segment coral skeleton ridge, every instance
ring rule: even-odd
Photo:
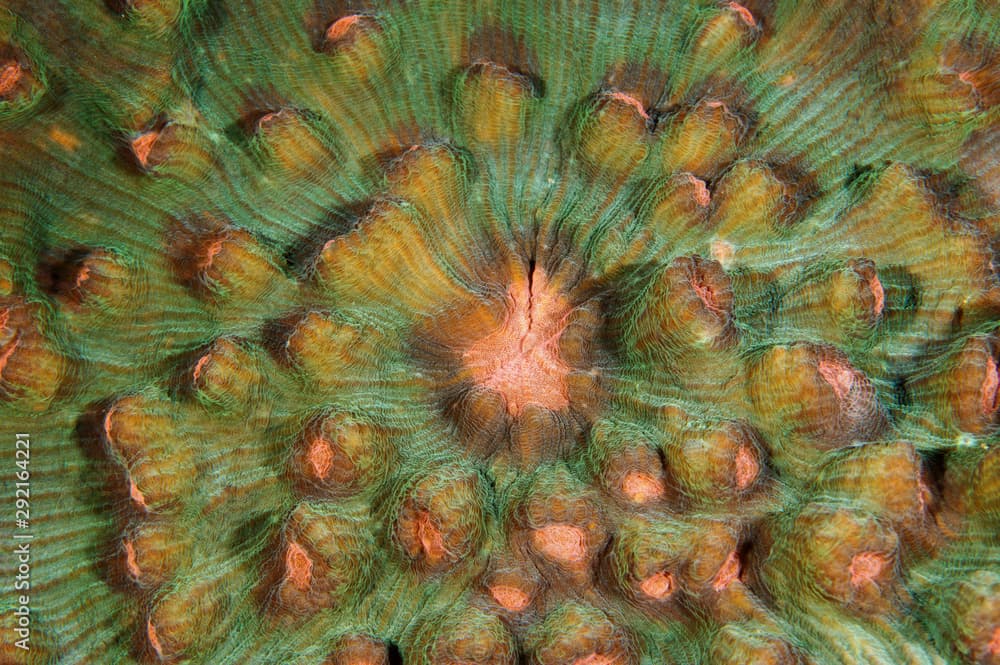
[[[4,556],[0,557],[0,663],[292,663],[305,665],[1000,664],[1000,5],[986,0],[593,0],[585,3],[520,0],[0,0],[0,433],[5,451]],[[10,553],[30,533],[29,563]]]

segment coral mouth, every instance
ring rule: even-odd
[[[570,369],[560,354],[558,343],[566,327],[566,318],[572,309],[564,296],[550,286],[544,271],[536,266],[528,276],[515,278],[507,291],[508,307],[506,319],[498,330],[472,344],[463,355],[463,362],[470,369],[477,384],[504,396],[510,416],[518,416],[527,404],[534,404],[552,410],[565,409],[569,403],[566,379]]]
[[[6,96],[14,90],[18,84],[21,78],[21,66],[16,62],[6,62],[0,70],[0,97]]]

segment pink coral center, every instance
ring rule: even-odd
[[[636,503],[643,504],[662,497],[664,492],[662,483],[651,474],[639,471],[631,471],[625,475],[622,481],[622,491],[630,500]]]
[[[0,66],[0,96],[8,95],[17,85],[20,81],[22,73],[20,65],[17,62],[9,61]]]
[[[877,578],[889,562],[886,556],[882,553],[866,551],[854,555],[849,566],[850,582],[852,586],[858,587]]]
[[[732,11],[738,14],[747,25],[751,27],[756,27],[757,24],[753,15],[747,8],[740,4],[735,2],[729,2],[727,6]]]
[[[619,92],[613,92],[608,96],[614,100],[633,107],[640,116],[645,120],[649,120],[649,116],[640,101],[634,97],[625,93]]]
[[[417,539],[420,543],[425,558],[429,563],[434,564],[444,559],[447,551],[444,545],[443,536],[440,530],[433,522],[428,512],[425,511],[420,513],[416,521],[415,527]]]
[[[573,661],[573,665],[614,665],[620,662],[620,659],[616,656],[592,653],[584,657],[579,658]]]
[[[1000,625],[994,628],[989,644],[987,647],[989,655],[1000,655]]]
[[[986,373],[982,386],[982,405],[984,414],[988,416],[998,409],[998,389],[1000,389],[1000,371],[994,358],[990,355],[987,360]]]
[[[873,274],[868,281],[868,284],[874,298],[874,312],[876,316],[881,315],[884,310],[885,302],[885,294],[884,289],[877,275]]]
[[[198,268],[202,271],[208,270],[212,265],[216,256],[222,251],[225,242],[225,238],[218,238],[210,243],[205,249],[204,255],[199,262]]]
[[[312,575],[313,563],[305,549],[299,544],[291,541],[286,549],[285,558],[286,579],[298,590],[303,591],[308,590],[312,579]]]
[[[103,424],[103,431],[106,440],[110,443],[114,440],[113,430],[114,426],[114,416],[117,406],[113,406],[106,412]]]
[[[347,15],[335,21],[329,25],[325,33],[325,37],[327,41],[334,43],[343,39],[347,36],[351,30],[362,19],[361,15]]]
[[[490,587],[490,592],[493,597],[501,606],[510,611],[515,612],[520,612],[526,608],[530,602],[530,598],[528,594],[514,586],[506,585],[495,585]]]
[[[475,343],[465,352],[463,359],[478,384],[495,391],[505,398],[509,415],[516,416],[530,403],[552,410],[559,410],[568,406],[567,377],[570,370],[560,356],[558,341],[566,326],[565,320],[571,309],[565,298],[549,286],[544,274],[537,266],[529,277],[515,280],[508,291],[508,315],[501,328]]]
[[[131,148],[134,155],[139,164],[144,168],[149,167],[149,157],[154,146],[160,135],[158,131],[148,131],[137,136],[131,143]]]
[[[536,549],[547,557],[555,561],[566,564],[577,564],[582,562],[587,558],[586,536],[582,529],[575,526],[563,524],[552,524],[547,526],[535,529],[532,533],[532,540]]]
[[[696,203],[701,207],[708,207],[711,201],[711,195],[706,185],[705,181],[692,175],[688,176],[689,181],[694,187],[694,194]]]
[[[314,475],[318,478],[323,479],[327,477],[332,466],[333,456],[333,452],[329,443],[323,437],[316,437],[312,441],[309,448],[307,456],[310,467]]]
[[[754,481],[759,473],[759,463],[751,448],[742,444],[738,449],[735,458],[735,474],[737,487],[742,490],[750,486]]]
[[[88,265],[83,265],[77,273],[74,282],[74,287],[79,289],[90,279],[91,273],[91,269]]]
[[[14,330],[7,327],[10,314],[10,309],[4,309],[0,314],[0,346],[0,377],[2,377],[4,368],[5,368],[10,358],[14,353],[18,345],[20,335]],[[7,338],[5,342],[3,338]]]
[[[741,570],[741,564],[737,553],[734,551],[729,553],[725,561],[720,568],[713,580],[712,586],[715,591],[721,591],[734,582],[738,580]]]
[[[854,373],[851,368],[839,362],[823,360],[818,363],[818,370],[823,379],[830,385],[839,400],[844,400],[852,388],[854,381]]]
[[[193,381],[197,382],[201,376],[205,368],[211,360],[211,353],[202,356],[196,363],[193,369],[192,374]]]
[[[136,503],[138,507],[145,509],[147,505],[143,494],[134,481],[130,477],[129,482],[129,493],[132,500]]]
[[[16,335],[12,337],[10,342],[0,350],[0,377],[2,377],[4,368],[5,368],[10,358],[12,357],[18,346],[19,336]]]
[[[123,544],[125,552],[125,559],[126,567],[129,573],[133,578],[138,580],[141,575],[141,571],[138,565],[135,548],[132,542],[126,539]]]
[[[644,579],[639,585],[641,592],[649,597],[657,600],[661,600],[670,596],[673,592],[676,586],[674,577],[670,572],[660,571]]]
[[[713,287],[706,279],[703,271],[696,268],[691,276],[690,282],[692,288],[697,296],[707,309],[717,314],[723,313],[723,309],[720,305],[719,300]]]
[[[150,646],[159,658],[162,658],[163,654],[163,648],[155,627],[153,624],[151,619],[147,619],[147,638]]]

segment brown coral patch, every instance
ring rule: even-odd
[[[544,583],[538,571],[526,557],[516,555],[509,550],[502,549],[493,553],[489,565],[482,578],[481,585],[492,604],[515,617],[518,622],[531,621],[531,609],[543,592]]]
[[[744,494],[754,486],[761,474],[762,460],[761,445],[755,432],[742,422],[723,422],[704,425],[693,424],[666,447],[665,452],[673,481],[682,494],[692,501],[726,501]]]
[[[595,177],[605,173],[626,177],[641,164],[648,154],[651,119],[642,102],[626,92],[610,90],[597,94],[585,109],[580,124],[578,142],[580,155],[589,170]]]
[[[367,635],[350,634],[340,638],[325,661],[323,665],[389,665],[389,655],[387,647],[383,642]]]
[[[173,264],[176,279],[199,295],[229,298],[241,298],[252,302],[278,283],[280,273],[268,248],[249,232],[232,224],[229,220],[211,214],[199,214],[177,221],[165,236],[167,252]]]
[[[53,347],[44,335],[40,319],[40,308],[18,298],[0,298],[0,400],[9,401],[25,399],[33,403],[35,408],[43,408],[56,393],[67,368],[67,362]]]
[[[125,529],[117,551],[116,569],[111,572],[116,581],[127,582],[129,587],[149,590],[158,588],[172,578],[179,567],[185,565],[190,561],[189,542],[184,533],[167,521],[142,519]]]
[[[80,247],[65,251],[54,252],[39,264],[38,283],[61,304],[75,308],[85,308],[102,307],[114,309],[123,306],[134,292],[134,273],[118,253],[113,250],[100,247]]]
[[[526,647],[532,658],[531,662],[541,665],[560,665],[568,663],[575,665],[631,665],[638,661],[630,635],[623,629],[617,626],[602,612],[593,608],[570,603],[562,606],[550,613],[541,624],[535,626],[528,637]]]

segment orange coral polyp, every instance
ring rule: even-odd
[[[878,577],[889,562],[886,556],[882,553],[866,551],[857,554],[852,557],[849,567],[850,579],[851,586],[858,587],[867,582],[873,581]]]
[[[6,62],[0,70],[0,96],[6,95],[13,91],[20,81],[22,73],[20,65],[16,62]]]
[[[854,383],[855,376],[851,368],[847,367],[840,363],[823,360],[818,363],[818,370],[822,377],[831,387],[839,400],[844,400],[849,393]]]
[[[144,495],[138,487],[134,480],[130,479],[129,482],[129,494],[131,498],[139,508],[146,509],[147,506]]]
[[[671,573],[660,571],[643,580],[640,584],[640,590],[647,596],[657,600],[661,600],[670,596],[673,592],[676,586],[674,578]]]
[[[4,347],[0,349],[0,378],[3,378],[3,371],[11,357],[16,351],[18,346],[19,336],[15,335],[12,341]]]
[[[586,534],[579,527],[562,524],[554,524],[532,530],[532,538],[535,548],[547,557],[564,564],[579,564],[587,558]]]
[[[515,612],[519,612],[525,609],[530,603],[530,596],[519,588],[508,585],[495,585],[490,588],[490,592],[493,598],[503,607],[509,611]]]
[[[313,563],[306,551],[302,546],[294,542],[290,542],[287,548],[285,556],[286,579],[296,588],[302,591],[308,590],[311,584],[312,576]]]
[[[753,28],[757,28],[757,23],[752,13],[747,8],[736,2],[729,2],[727,6],[732,11],[736,12],[747,25]]]
[[[1000,369],[998,369],[997,363],[992,357],[988,357],[987,362],[986,375],[982,385],[982,405],[984,414],[988,416],[997,410],[998,406],[998,397],[1000,397]]]
[[[328,477],[332,466],[333,458],[333,452],[328,441],[321,437],[317,437],[311,442],[307,456],[309,461],[310,469],[317,478],[324,479]]]
[[[642,504],[660,498],[664,495],[664,490],[662,482],[649,473],[637,471],[632,471],[625,475],[622,481],[622,491],[629,499],[636,503]]]
[[[753,452],[748,446],[740,446],[737,452],[735,460],[735,466],[736,484],[739,489],[745,489],[752,484],[759,474],[760,469],[760,465]]]
[[[625,93],[619,92],[613,92],[609,94],[610,98],[633,107],[642,118],[649,121],[649,116],[647,112],[640,101],[634,97]]]
[[[874,312],[876,316],[880,316],[884,310],[885,304],[885,293],[884,288],[879,279],[878,276],[873,274],[868,281],[869,286],[874,298]]]
[[[204,272],[208,270],[212,267],[215,257],[222,251],[226,238],[222,237],[211,241],[204,250],[203,256],[199,257],[198,266],[199,270]]]
[[[592,653],[584,657],[576,659],[573,663],[573,665],[614,665],[622,661],[616,656],[612,656],[601,654]]]
[[[415,526],[416,535],[422,549],[424,557],[428,563],[433,565],[443,560],[447,554],[447,550],[444,544],[443,535],[440,530],[433,522],[428,512],[422,512],[417,519]]]
[[[471,345],[462,358],[477,384],[497,392],[505,398],[509,415],[516,416],[530,403],[552,410],[562,410],[569,405],[567,379],[570,369],[561,357],[558,345],[559,339],[566,327],[566,320],[572,308],[564,296],[551,288],[543,271],[536,267],[528,278],[516,278],[508,289],[509,307],[507,318],[498,330]]]
[[[336,42],[347,37],[352,28],[362,19],[362,15],[347,15],[335,21],[329,25],[325,33],[326,40],[330,42]]]
[[[140,579],[142,573],[137,561],[137,558],[135,548],[132,542],[126,539],[123,543],[125,552],[125,562],[126,568],[130,575],[136,580]]]
[[[711,194],[704,180],[703,180],[692,175],[688,175],[689,182],[693,185],[695,189],[694,194],[696,203],[703,208],[707,208],[711,202]]]
[[[696,271],[691,280],[691,285],[695,293],[705,306],[706,308],[715,313],[723,313],[723,309],[720,307],[719,300],[716,295],[715,290],[711,284],[707,282],[702,271]]]
[[[148,642],[151,648],[159,659],[163,657],[163,647],[158,635],[157,631],[151,619],[147,619],[147,630],[146,630]]]
[[[7,364],[10,358],[14,353],[19,345],[20,335],[18,331],[12,327],[8,328],[8,322],[10,315],[10,309],[4,309],[0,314],[0,378],[3,378],[3,371]]]
[[[738,554],[734,551],[729,554],[714,578],[712,584],[712,588],[716,591],[722,591],[734,582],[740,579],[741,565]]]
[[[157,131],[150,131],[141,134],[132,140],[131,145],[131,149],[136,159],[141,167],[146,168],[149,166],[150,155],[156,142],[161,134]]]

